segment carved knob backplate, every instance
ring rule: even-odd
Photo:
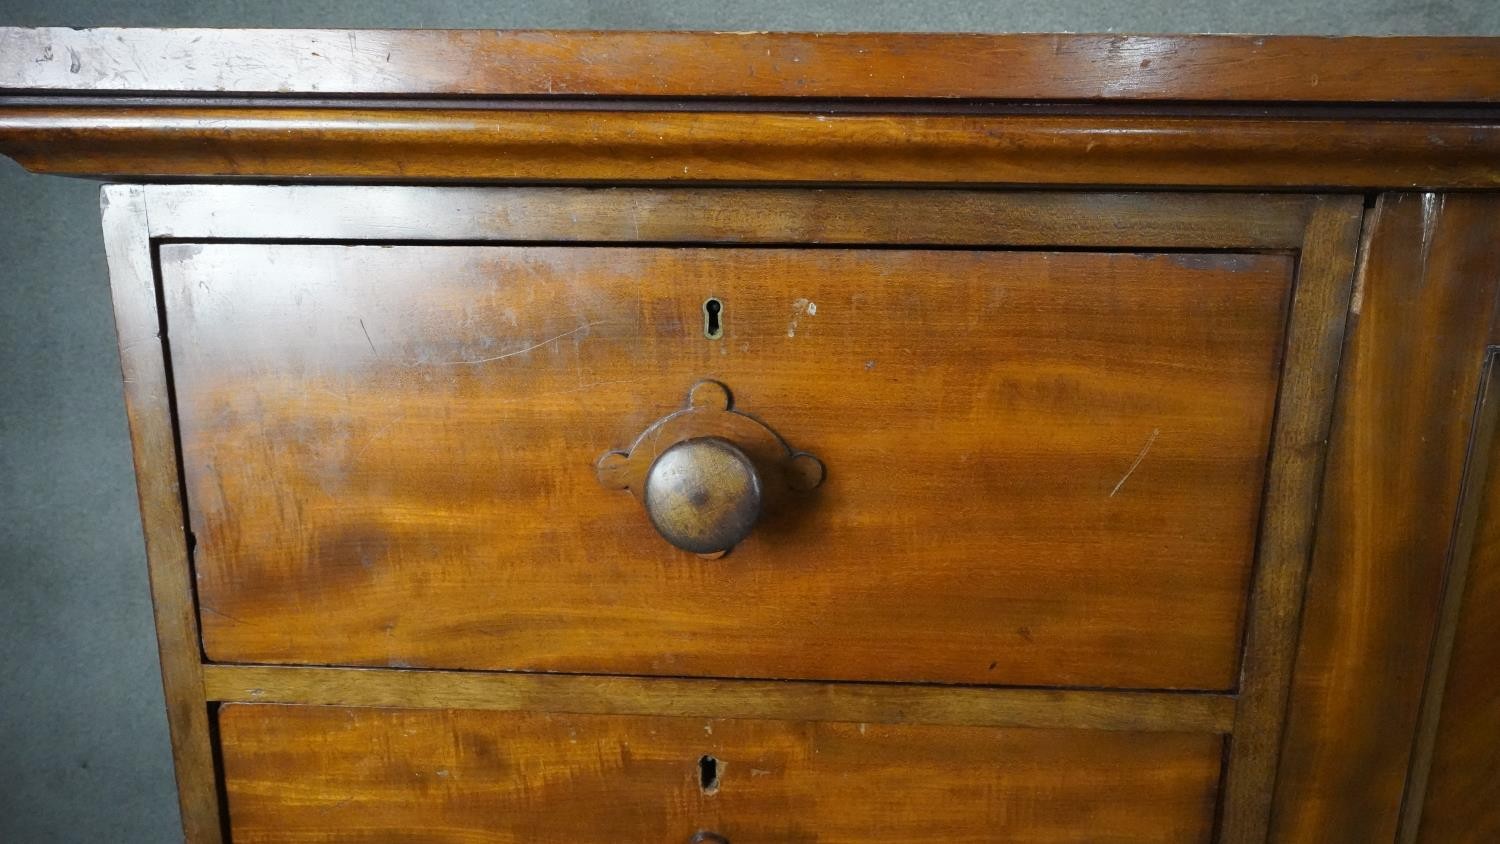
[[[707,557],[719,557],[743,539],[753,527],[767,500],[773,500],[783,491],[809,491],[822,483],[826,472],[822,462],[807,452],[795,451],[763,422],[735,410],[729,389],[717,381],[704,380],[691,389],[686,407],[662,418],[647,428],[627,451],[608,451],[597,461],[599,482],[610,488],[627,489],[641,501],[653,526],[673,546]]]

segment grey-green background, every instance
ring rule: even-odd
[[[148,592],[97,212],[97,183],[28,174],[7,160],[0,163],[0,842],[150,842],[179,840],[171,762],[158,677]],[[732,2],[677,0],[514,2],[387,0],[281,0],[259,3],[228,0],[0,0],[0,25],[575,28],[752,30],[1253,32],[1266,33],[1500,35],[1500,0],[1258,0],[991,0],[871,0]]]

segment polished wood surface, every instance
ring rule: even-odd
[[[1500,201],[1488,195],[1400,194],[1381,197],[1370,226],[1354,301],[1328,463],[1280,769],[1273,837],[1278,840],[1320,840],[1330,829],[1356,841],[1393,840],[1396,831],[1458,503],[1485,347],[1493,341],[1500,270]]]
[[[1218,736],[876,724],[255,705],[226,705],[219,714],[230,827],[235,842],[457,842],[688,841],[703,830],[735,842],[1026,841],[1199,842],[1210,838],[1222,742]]]
[[[1228,732],[1234,721],[1235,701],[1233,695],[933,686],[898,684],[620,677],[585,675],[208,664],[203,667],[203,693],[210,702],[299,703],[364,707],[430,707],[623,715],[649,714],[706,717],[1053,728],[1155,732]]]
[[[1500,186],[1500,121],[1495,118],[1405,120],[1329,116],[1280,119],[1259,117],[1120,115],[851,114],[738,112],[501,110],[442,108],[225,106],[211,102],[205,105],[0,105],[0,151],[35,172],[134,177],[254,178],[387,181],[800,182],[1182,186],[1419,188],[1492,188]]]
[[[1234,687],[1294,262],[1289,255],[565,247],[381,247],[171,244],[160,252],[206,653],[228,661],[1224,690]],[[730,384],[738,402],[827,464],[828,481],[800,505],[769,514],[731,555],[712,564],[667,547],[631,498],[598,486],[592,465],[603,450],[623,447],[705,376]],[[699,309],[709,295],[724,301],[724,339],[705,339]]]
[[[1500,564],[1500,516],[1495,509],[1500,493],[1496,488],[1500,468],[1494,465],[1497,454],[1493,449],[1487,454],[1490,463],[1477,535],[1453,635],[1452,660],[1447,669],[1430,769],[1419,818],[1419,841],[1430,842],[1497,840],[1500,836],[1500,743],[1500,674],[1495,670],[1500,661]]]
[[[1500,623],[1500,568],[1496,557],[1500,542],[1500,453],[1495,447],[1500,418],[1500,347],[1491,346],[1487,353],[1457,525],[1431,659],[1401,821],[1401,842],[1485,841],[1500,838],[1500,727]]]
[[[857,98],[1303,102],[1500,102],[1500,43],[1493,39],[1089,34],[881,34],[378,30],[292,30],[0,28],[0,89],[69,92],[384,95]]]
[[[219,795],[215,780],[214,752],[209,733],[208,708],[203,697],[197,614],[188,562],[189,552],[177,463],[169,382],[167,377],[152,250],[146,226],[144,190],[137,186],[113,185],[103,189],[100,196],[105,248],[109,268],[127,411],[147,555],[163,685],[184,835],[192,844],[216,844],[220,839]]]

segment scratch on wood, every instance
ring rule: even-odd
[[[364,438],[364,443],[350,458],[351,461],[356,460],[363,456],[376,441],[390,431],[394,426],[405,418],[406,413],[401,413],[386,422],[383,426]]]
[[[339,809],[353,802],[355,798],[351,796],[334,803],[319,808],[319,814],[326,814]]]
[[[497,361],[527,353],[587,330],[602,323],[604,321],[594,321],[586,323],[568,331],[522,349],[494,356],[471,360],[448,361],[443,365],[477,365]]]
[[[373,342],[361,317],[359,320],[359,324],[373,354],[375,354],[378,358],[378,353],[374,346]]]
[[[1152,430],[1144,445],[1133,462],[1111,491],[1107,497],[1112,498],[1122,489],[1126,482],[1142,463],[1159,435],[1160,428]]]
[[[245,621],[227,613],[223,612],[208,604],[199,604],[202,611],[228,620],[240,624],[248,624]]]
[[[1434,235],[1438,217],[1442,214],[1444,203],[1444,196],[1433,192],[1422,193],[1422,225],[1420,255],[1420,266],[1427,267]]]
[[[1361,314],[1365,294],[1365,287],[1371,250],[1372,250],[1374,233],[1378,226],[1378,220],[1384,206],[1383,201],[1377,203],[1375,207],[1364,219],[1355,274],[1355,280],[1350,302],[1350,313],[1356,317]]]

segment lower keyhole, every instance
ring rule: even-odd
[[[709,298],[703,303],[704,321],[704,334],[709,339],[719,339],[723,336],[722,317],[723,304],[718,298]]]
[[[719,787],[720,763],[716,758],[710,755],[705,755],[700,758],[698,763],[699,769],[700,789],[706,794],[710,795],[716,793]]]

